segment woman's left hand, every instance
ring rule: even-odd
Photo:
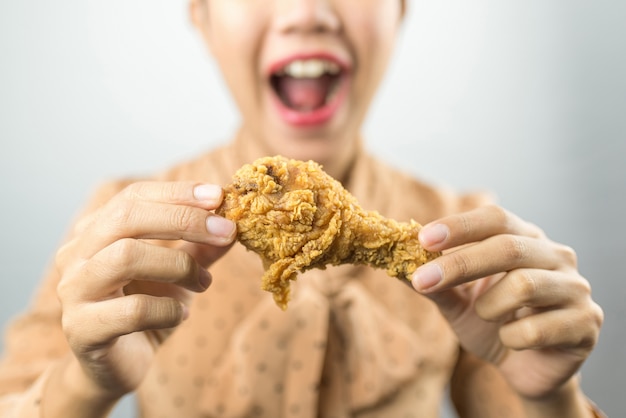
[[[548,396],[556,391],[576,373],[597,342],[603,318],[603,310],[592,300],[589,282],[578,273],[576,256],[572,248],[550,241],[540,229],[497,206],[485,206],[472,211],[444,218],[425,226],[420,232],[420,240],[425,248],[432,251],[444,251],[442,256],[418,269],[413,278],[413,287],[434,301],[455,331],[464,349],[495,365],[518,395],[530,399]]]

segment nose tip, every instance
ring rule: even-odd
[[[338,31],[340,27],[340,23],[339,19],[328,0],[286,0],[279,3],[278,12],[276,19],[276,25],[279,31],[283,33],[313,33],[334,32]]]

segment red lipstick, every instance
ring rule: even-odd
[[[267,70],[267,76],[272,87],[271,103],[276,110],[280,118],[287,124],[298,127],[313,127],[320,126],[330,121],[339,110],[345,101],[349,90],[350,70],[349,64],[335,55],[323,52],[316,53],[295,54],[272,63]]]

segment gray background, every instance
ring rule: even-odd
[[[553,239],[570,245],[578,251],[581,271],[591,280],[596,298],[605,309],[606,321],[599,345],[583,369],[583,388],[612,416],[620,416],[624,405],[626,365],[623,359],[626,286],[622,267],[626,248],[625,196],[626,164],[626,2],[603,0],[528,0],[524,2],[419,0],[410,2],[409,13],[389,75],[373,107],[366,129],[368,146],[384,158],[429,181],[459,190],[486,189],[497,194],[502,205],[543,227]],[[229,138],[238,117],[214,67],[188,22],[185,0],[67,0],[62,2],[1,0],[0,5],[0,134],[1,246],[0,319],[3,324],[23,309],[74,214],[97,182],[113,177],[154,172]],[[117,417],[132,416],[129,401],[115,413]]]

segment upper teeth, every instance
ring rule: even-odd
[[[317,78],[327,73],[333,75],[340,73],[340,67],[336,63],[321,59],[307,59],[305,60],[295,60],[291,62],[282,69],[280,73],[296,78]]]

